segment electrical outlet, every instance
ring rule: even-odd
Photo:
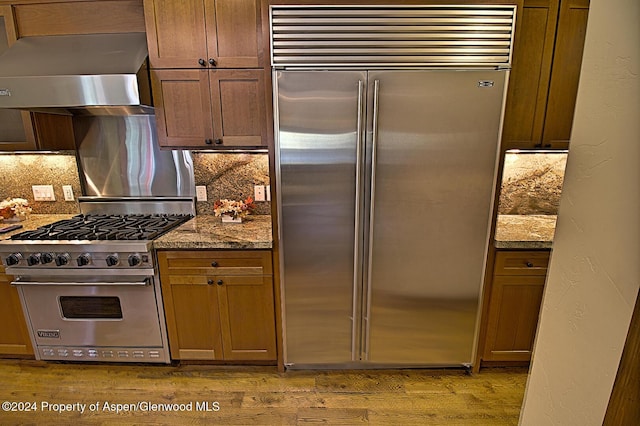
[[[196,197],[197,201],[207,201],[207,190],[206,186],[202,185],[198,185],[197,187],[196,185]]]
[[[257,201],[265,201],[265,186],[263,185],[255,185],[254,188],[254,200]]]
[[[32,189],[34,197],[34,201],[55,201],[55,197],[52,185],[32,185]]]
[[[265,193],[266,195],[266,201],[271,201],[271,196],[270,185],[266,185]]]
[[[74,201],[74,197],[73,190],[71,185],[62,185],[62,188],[65,202],[66,201]]]

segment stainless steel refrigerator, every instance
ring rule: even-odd
[[[348,368],[402,366],[470,366],[473,361],[495,180],[497,154],[508,70],[494,67],[436,67],[432,69],[317,69],[303,66],[293,70],[274,67],[277,177],[284,323],[285,365],[289,368]]]

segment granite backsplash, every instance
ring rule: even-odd
[[[197,215],[214,214],[213,205],[216,200],[221,199],[244,200],[248,197],[254,197],[254,185],[270,185],[268,155],[264,153],[214,153],[194,152],[193,156],[194,166],[195,184],[206,186],[207,190],[207,201],[197,201],[196,206]],[[254,214],[271,214],[271,203],[267,201],[254,203],[256,207]]]
[[[33,214],[75,214],[79,212],[77,201],[64,201],[62,185],[71,185],[76,199],[82,194],[76,159],[74,152],[50,153],[7,153],[0,154],[0,200],[7,198],[26,198],[33,209]],[[254,185],[270,185],[269,176],[268,155],[264,153],[227,153],[221,154],[215,153],[193,152],[195,184],[207,186],[208,201],[195,203],[197,214],[213,214],[213,204],[215,200],[223,198],[241,200],[254,195]],[[32,185],[53,185],[56,201],[34,201]],[[254,214],[271,214],[270,202],[255,202],[256,208]]]
[[[7,152],[0,155],[0,199],[13,198],[23,198],[29,201],[33,214],[76,214],[78,210],[76,198],[81,194],[81,190],[75,153],[37,154],[11,153]],[[52,185],[56,201],[34,201],[32,185]],[[62,185],[71,185],[74,195],[74,201],[64,201]]]
[[[539,153],[535,152],[512,152],[508,151],[505,155],[505,159],[498,210],[500,215],[557,215],[566,164],[568,154],[564,151]]]

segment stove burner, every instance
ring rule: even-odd
[[[93,214],[91,215],[79,215],[69,219],[56,222],[41,227],[35,230],[27,231],[11,236],[11,240],[151,240],[156,238],[193,217],[187,214],[142,214],[120,215],[107,215]]]

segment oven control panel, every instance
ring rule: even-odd
[[[22,252],[0,253],[0,257],[4,266],[11,267],[46,268],[73,268],[77,269],[108,268],[126,269],[133,268],[152,268],[153,264],[152,255],[148,252],[96,252],[98,253],[86,252],[60,251],[61,252],[47,251],[40,252]]]
[[[170,359],[162,348],[134,348],[128,347],[124,348],[112,347],[105,348],[73,347],[38,346],[38,355],[40,360],[56,360],[79,361],[142,362],[165,363],[169,363]]]

